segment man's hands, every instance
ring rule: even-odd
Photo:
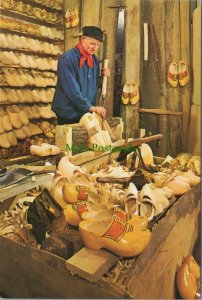
[[[92,106],[89,108],[89,112],[95,112],[100,116],[103,118],[107,117],[106,116],[106,109],[104,107],[98,106]]]
[[[103,68],[101,71],[102,75],[107,77],[108,78],[109,78],[111,73],[110,74],[110,69],[106,68]]]

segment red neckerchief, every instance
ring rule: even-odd
[[[77,48],[82,56],[81,55],[80,62],[80,67],[81,69],[85,61],[87,61],[87,64],[89,68],[93,68],[93,59],[92,55],[87,54],[83,47],[82,47],[81,43],[78,44],[74,47]]]

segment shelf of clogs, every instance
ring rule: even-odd
[[[64,16],[60,15],[60,20],[53,22],[52,22],[45,20],[37,18],[31,15],[27,15],[27,14],[21,12],[17,12],[12,10],[7,10],[1,7],[0,9],[0,13],[1,15],[10,17],[15,18],[22,19],[22,20],[34,23],[41,25],[47,25],[45,26],[55,27],[61,29],[63,28],[63,17]]]
[[[61,45],[65,44],[64,43],[64,40],[55,39],[47,38],[49,37],[38,36],[30,34],[15,30],[9,30],[9,33],[12,34],[22,36],[29,38],[36,39],[40,41],[42,41],[58,45],[62,44]],[[1,28],[1,33],[6,33],[4,34],[8,33],[8,29]]]
[[[0,64],[0,77],[1,81],[0,88],[7,95],[4,99],[5,101],[0,100],[0,126],[3,119],[10,109],[16,107],[20,110],[26,113],[29,121],[25,131],[29,132],[29,128],[33,130],[32,134],[20,139],[17,136],[17,144],[4,147],[2,145],[2,141],[5,137],[17,132],[15,127],[9,130],[0,131],[1,144],[0,142],[0,157],[5,158],[17,156],[29,153],[29,146],[34,143],[54,141],[54,125],[57,117],[51,113],[51,105],[53,93],[56,83],[55,79],[56,73],[57,60],[59,56],[64,50],[64,33],[63,20],[62,1],[53,1],[59,5],[56,10],[53,5],[47,6],[52,0],[37,1],[31,0],[15,1],[9,2],[14,6],[7,9],[5,8],[7,1],[1,1],[0,16],[0,24],[1,33],[8,37],[9,33],[8,43],[7,47],[4,46],[0,48],[0,51],[7,53],[13,55],[18,59],[17,63],[10,63],[9,59],[11,56],[6,57],[9,63],[4,63],[3,58]],[[15,70],[20,75],[23,69],[28,71],[26,76],[30,75],[34,77],[34,72],[30,73],[33,70],[41,74],[38,79],[42,77],[47,81],[47,85],[33,84],[25,84],[21,87],[21,83],[9,85],[3,77],[5,77],[3,71],[10,68]],[[14,44],[9,48],[9,37],[11,42],[10,46],[13,41],[12,37],[15,37],[17,42],[18,37],[24,37],[25,47],[31,49],[24,49],[24,43],[23,48],[16,48]],[[47,93],[46,97],[37,100],[30,96],[33,92],[43,95],[43,92]],[[21,57],[29,57],[29,62],[33,59],[36,64],[26,64]],[[44,19],[38,18],[31,13],[38,10],[39,18],[41,13],[45,13]],[[30,46],[29,42],[41,44],[38,48]],[[43,75],[43,72],[49,72],[51,77]],[[46,43],[46,52],[41,52],[44,51],[43,42]],[[51,21],[51,13],[53,18],[57,18],[57,20]],[[44,67],[43,60],[46,59],[46,67]],[[25,11],[16,11],[20,7]],[[39,59],[38,64],[34,60]],[[22,92],[23,98],[19,97]],[[42,60],[42,64],[39,64],[40,60]],[[51,85],[48,84],[49,78]],[[42,51],[35,51],[41,49]]]

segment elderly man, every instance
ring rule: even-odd
[[[52,110],[57,114],[57,121],[59,125],[78,123],[83,114],[90,112],[95,112],[105,119],[106,113],[105,108],[96,105],[98,82],[100,72],[98,59],[95,55],[96,50],[99,48],[101,42],[103,42],[103,33],[100,28],[93,26],[86,26],[82,28],[83,34],[79,44],[59,57],[58,66],[58,80],[52,105]],[[103,75],[109,77],[110,73],[109,69],[103,69]]]

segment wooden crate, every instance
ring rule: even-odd
[[[0,236],[0,293],[4,294],[12,298],[30,298],[93,299],[119,298],[152,299],[176,299],[176,291],[175,275],[178,267],[181,265],[183,258],[192,253],[195,243],[200,232],[199,219],[200,221],[200,186],[196,186],[178,199],[153,229],[151,241],[145,251],[135,258],[133,266],[124,273],[125,279],[123,284],[111,281],[108,277],[102,276],[96,283],[92,283],[76,275],[72,275],[65,267],[65,260],[57,256],[44,251],[16,243],[4,237]],[[101,157],[93,157],[91,161],[86,162],[82,161],[82,154],[79,154],[79,164],[89,170],[93,165],[109,161],[117,157],[119,153],[113,153],[113,155],[106,154]],[[72,157],[76,160],[76,156]]]

